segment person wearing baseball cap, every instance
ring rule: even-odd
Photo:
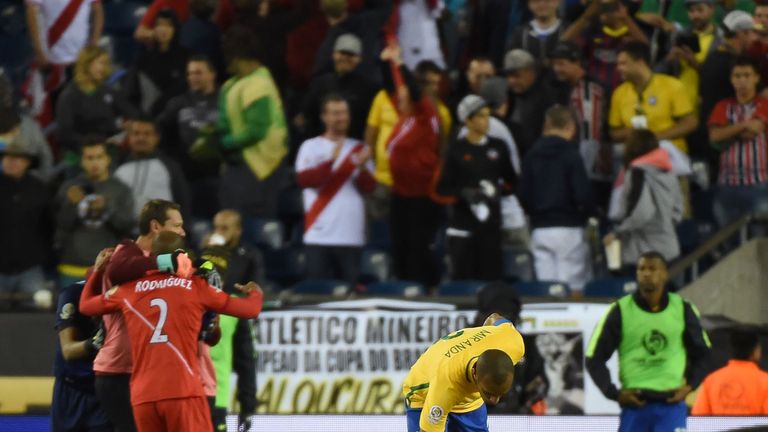
[[[505,56],[503,64],[508,86],[511,92],[510,111],[507,119],[522,156],[532,146],[534,141],[540,136],[544,113],[546,109],[556,103],[556,96],[555,92],[542,76],[541,72],[533,56],[527,51],[520,49],[512,49]]]
[[[0,219],[0,236],[7,247],[0,248],[0,304],[29,309],[47,309],[51,307],[52,297],[50,291],[46,290],[42,266],[52,240],[50,235],[52,226],[50,209],[51,197],[45,185],[39,180],[29,174],[29,170],[36,161],[36,156],[21,140],[15,139],[0,151],[2,162],[2,174],[0,174],[0,206],[3,210]]]
[[[511,194],[516,182],[516,175],[512,166],[507,146],[501,140],[487,136],[491,112],[486,101],[478,95],[467,95],[458,105],[457,116],[467,129],[466,136],[457,140],[449,147],[438,177],[437,194],[455,199],[446,234],[448,238],[448,250],[451,261],[451,280],[499,280],[502,276],[502,248],[500,200],[502,196]]]
[[[335,41],[332,55],[333,63],[333,71],[313,78],[301,106],[301,113],[294,118],[294,124],[303,132],[302,136],[308,138],[317,136],[323,133],[325,128],[321,120],[321,107],[323,99],[330,94],[339,94],[347,100],[351,114],[349,136],[356,139],[362,139],[366,123],[367,112],[377,91],[377,87],[369,76],[362,73],[360,69],[363,51],[362,41],[358,36],[352,33],[346,33],[339,36]]]

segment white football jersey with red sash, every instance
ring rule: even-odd
[[[303,188],[303,198],[305,217],[305,227],[303,239],[305,244],[344,246],[362,246],[365,242],[365,211],[363,197],[356,183],[360,176],[370,176],[373,167],[370,160],[359,169],[354,162],[356,155],[364,149],[364,144],[349,138],[345,139],[339,154],[335,160],[332,159],[336,143],[322,136],[306,140],[300,148],[296,161],[296,173]],[[312,181],[301,181],[311,177]]]

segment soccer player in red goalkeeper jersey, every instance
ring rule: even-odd
[[[232,297],[210,286],[205,279],[197,276],[186,278],[153,271],[142,278],[113,288],[103,296],[96,293],[112,251],[104,250],[97,258],[93,274],[89,277],[80,300],[80,311],[86,315],[99,315],[121,311],[127,326],[133,360],[131,386],[131,402],[138,432],[178,431],[211,431],[212,426],[200,374],[198,355],[198,334],[203,313],[208,310],[243,318],[255,318],[261,310],[263,298],[262,290],[254,282],[235,286],[249,296],[245,298]],[[163,232],[153,241],[153,253],[157,254],[176,249],[183,244],[183,239],[175,233]]]

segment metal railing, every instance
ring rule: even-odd
[[[700,271],[699,261],[703,258],[709,255],[716,249],[731,239],[737,232],[739,236],[739,245],[744,244],[748,239],[749,234],[748,229],[750,223],[757,220],[761,222],[764,218],[757,218],[750,214],[745,214],[740,218],[728,225],[722,228],[686,256],[673,263],[669,270],[670,279],[675,280],[684,277],[686,271],[691,269],[691,280],[698,279]]]

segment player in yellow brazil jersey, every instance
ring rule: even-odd
[[[524,345],[522,337],[510,321],[497,314],[493,314],[487,318],[482,327],[466,328],[444,336],[427,349],[412,367],[403,385],[403,393],[405,398],[408,432],[435,432],[447,430],[453,432],[488,432],[486,403],[494,405],[511,389],[514,376],[514,366],[524,356]]]

